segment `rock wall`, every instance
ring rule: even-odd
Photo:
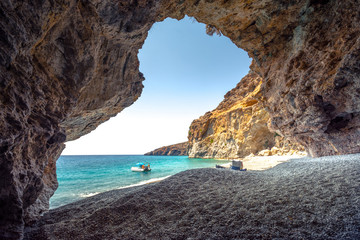
[[[189,129],[188,140],[189,138],[189,157],[214,158],[227,159],[244,157],[250,154],[255,154],[264,149],[270,148],[275,145],[275,134],[268,129],[269,114],[265,111],[263,97],[261,90],[262,79],[257,73],[250,73],[239,82],[235,88],[230,91],[225,95],[223,100],[216,109],[193,121]]]
[[[62,150],[64,141],[75,139],[93,130],[100,124],[132,104],[141,94],[143,77],[139,70],[137,55],[153,23],[169,17],[180,19],[186,14],[219,30],[239,47],[244,48],[254,60],[251,68],[263,78],[262,90],[273,129],[300,142],[314,156],[360,152],[359,135],[360,55],[360,5],[357,0],[338,1],[334,0],[297,0],[293,1],[275,0],[240,1],[230,0],[140,0],[134,1],[92,0],[40,0],[30,1],[2,0],[0,6],[0,139],[0,239],[18,239],[22,237],[24,221],[30,222],[46,207],[49,197],[56,187],[55,160]]]
[[[25,222],[29,224],[38,218],[42,212],[48,209],[49,201],[57,187],[55,162],[63,149],[65,141],[75,139],[93,130],[100,124],[130,105],[140,96],[143,87],[142,82],[144,78],[138,69],[139,65],[137,57],[138,50],[142,45],[157,13],[153,4],[121,3],[112,1],[12,1],[0,1],[0,159],[0,239],[21,239]]]
[[[311,156],[317,156],[352,153],[360,152],[359,137],[359,97],[360,71],[358,62],[360,57],[360,24],[359,3],[355,1],[327,1],[309,1],[307,7],[302,8],[298,19],[299,21],[288,37],[288,44],[282,45],[284,49],[276,53],[270,52],[259,59],[263,68],[262,75],[265,80],[263,87],[271,120],[272,128],[287,136],[292,136],[307,149]]]
[[[227,93],[222,101],[217,108],[212,111],[193,121],[189,129],[188,139],[189,139],[188,153],[189,157],[196,158],[208,158],[227,159],[242,158],[251,154],[255,155],[260,154],[264,154],[264,149],[268,155],[280,155],[293,153],[304,150],[299,144],[291,143],[289,139],[269,130],[268,125],[270,119],[268,113],[265,109],[265,104],[261,89],[262,79],[258,74],[251,72],[238,83],[236,87]]]
[[[155,155],[174,156],[185,156],[189,154],[187,154],[188,142],[182,142],[184,143],[180,143],[172,145],[166,146],[159,148],[147,153],[144,154],[146,155]]]

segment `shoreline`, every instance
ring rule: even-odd
[[[49,211],[33,226],[26,228],[25,239],[196,239],[336,239],[358,239],[360,235],[360,180],[360,154],[317,158],[304,158],[294,159],[264,171],[229,171],[225,169],[206,168],[183,171],[159,182],[130,188],[110,191]]]
[[[292,159],[297,159],[305,156],[299,155],[284,155],[282,156],[248,156],[244,158],[238,159],[233,159],[236,160],[240,160],[243,162],[244,168],[251,171],[256,170],[260,171],[272,168],[279,164],[286,162]],[[175,175],[175,174],[162,177],[154,178],[142,181],[132,184],[112,189],[105,191],[84,193],[79,195],[81,197],[76,201],[80,201],[99,194],[110,191],[124,189],[141,186],[159,182],[164,180],[170,177]],[[230,167],[232,160],[226,159],[212,159],[220,162],[229,161],[225,163],[219,165],[229,169]],[[56,209],[67,205],[73,202],[65,204],[58,206],[52,207],[50,203],[50,210]],[[209,168],[216,168],[214,166]],[[235,170],[230,170],[233,171]]]
[[[159,181],[182,170],[199,167],[214,167],[220,161],[212,160],[190,159],[186,156],[161,156],[163,157],[136,155],[137,156],[119,155],[115,156],[111,155],[103,155],[101,156],[85,156],[69,157],[61,156],[57,162],[58,167],[57,172],[59,187],[50,200],[50,208],[53,209],[87,197],[94,196],[95,194],[121,188],[135,186]],[[143,173],[135,173],[131,171],[131,168],[136,162],[151,162],[154,171]],[[96,171],[97,166],[102,166]],[[220,164],[226,162],[222,161]]]
[[[248,156],[244,158],[238,159],[233,160],[240,160],[243,162],[244,168],[251,171],[254,170],[264,170],[272,168],[281,163],[294,159],[305,157],[301,155],[284,155],[282,156]],[[80,199],[76,201],[78,201],[106,192],[110,191],[130,188],[159,182],[164,180],[170,177],[175,175],[175,174],[162,177],[154,178],[142,181],[132,184],[112,189],[106,191],[96,192],[91,192],[80,194]],[[226,159],[212,159],[220,162],[227,161],[229,162],[219,165],[229,169],[231,164],[232,160]],[[60,207],[65,206],[72,203],[68,203],[63,205],[52,207],[50,204],[50,210],[56,209]],[[214,169],[215,167],[209,167]]]
[[[233,159],[235,160],[239,160],[243,162],[243,168],[249,170],[263,171],[274,167],[282,163],[284,163],[294,159],[306,158],[307,156],[305,155],[296,154],[292,155],[288,155],[260,156],[248,156],[244,158],[238,159]],[[229,160],[230,162],[228,163],[219,165],[226,168],[230,168],[231,164],[231,160]]]

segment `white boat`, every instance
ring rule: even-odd
[[[131,171],[136,172],[146,172],[151,171],[150,164],[148,163],[137,163],[135,167],[131,167]]]
[[[141,168],[135,167],[131,167],[131,171],[136,172],[143,172],[146,170]]]

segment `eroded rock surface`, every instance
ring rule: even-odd
[[[264,107],[263,95],[260,90],[261,88],[262,79],[257,73],[250,73],[243,78],[237,86],[225,95],[223,100],[216,109],[193,121],[189,129],[189,133],[188,137],[189,141],[189,157],[216,158],[227,159],[244,157],[250,154],[255,154],[264,149],[269,149],[275,145],[275,134],[268,129],[268,125],[269,115]]]
[[[189,157],[196,158],[208,158],[227,159],[242,158],[251,155],[284,155],[298,153],[304,151],[304,148],[300,145],[291,141],[287,138],[271,131],[268,126],[270,118],[268,113],[265,109],[265,104],[261,89],[262,79],[258,74],[251,72],[240,81],[235,88],[228,92],[217,108],[210,112],[193,121],[189,129],[188,139],[189,139],[188,153]]]
[[[150,152],[144,154],[147,155],[156,155],[175,156],[186,156],[187,154],[188,142],[182,142],[184,143],[180,143],[162,147],[160,148],[158,148]]]
[[[29,222],[46,206],[48,198],[56,187],[55,172],[55,160],[62,150],[64,141],[75,139],[93,130],[100,124],[132,104],[140,95],[144,78],[139,71],[137,55],[153,23],[169,17],[180,19],[186,14],[219,30],[239,47],[245,49],[254,60],[251,68],[263,78],[262,91],[271,120],[273,129],[300,142],[314,156],[360,152],[359,140],[360,76],[359,62],[360,58],[360,6],[357,0],[340,1],[330,0],[297,0],[293,1],[275,0],[242,1],[228,0],[217,1],[203,0],[145,0],[131,1],[91,0],[25,1],[5,0],[0,2],[0,131],[0,237],[4,239],[21,239],[25,218]]]
[[[64,146],[64,141],[75,139],[93,130],[100,124],[133,103],[141,94],[143,77],[138,69],[139,65],[137,57],[138,51],[146,37],[148,31],[155,19],[156,13],[154,4],[140,3],[127,3],[123,6],[120,2],[107,1],[0,1],[0,102],[1,106],[0,119],[0,177],[0,239],[21,239],[24,222],[30,223],[38,218],[43,211],[48,209],[49,199],[57,188],[56,171],[55,163]]]
[[[302,9],[298,24],[294,29],[287,45],[282,45],[285,49],[274,54],[270,52],[268,57],[278,59],[274,61],[262,60],[263,74],[265,81],[263,86],[268,108],[272,121],[272,127],[286,136],[292,136],[305,147],[312,156],[354,153],[360,151],[359,138],[359,103],[360,71],[358,62],[360,57],[360,41],[359,37],[360,23],[359,4],[354,1],[309,1],[308,7]]]

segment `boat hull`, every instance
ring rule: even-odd
[[[141,168],[136,167],[132,167],[131,170],[131,171],[136,172],[140,172],[151,171],[151,169],[149,170],[150,169],[146,170]]]

